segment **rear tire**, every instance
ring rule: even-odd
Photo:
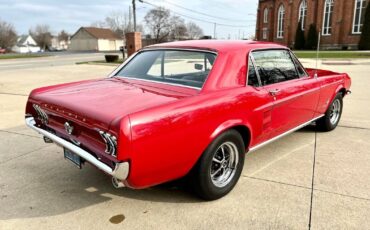
[[[316,124],[319,130],[324,131],[330,131],[334,129],[335,129],[339,122],[341,117],[343,106],[343,98],[341,93],[338,93],[329,106],[325,114],[325,116],[317,120]]]
[[[193,189],[203,200],[214,200],[223,197],[233,189],[239,179],[244,165],[245,149],[243,140],[240,134],[235,130],[228,130],[217,137],[207,148],[200,158],[192,171],[191,180]]]

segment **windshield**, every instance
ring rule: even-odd
[[[147,51],[143,51],[139,53],[115,75],[121,77],[139,79],[181,85],[191,87],[202,88],[203,85],[207,78],[216,58],[216,54],[208,52],[198,51],[176,50],[151,50]]]

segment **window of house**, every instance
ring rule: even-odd
[[[354,13],[353,23],[353,27],[352,32],[356,34],[360,34],[362,30],[364,20],[366,9],[366,0],[355,0]]]
[[[268,35],[268,33],[267,35],[268,31],[267,28],[263,28],[262,33],[262,37],[265,41],[267,39]]]
[[[254,65],[253,64],[251,57],[249,57],[248,66],[248,85],[256,87],[260,86],[259,82]]]
[[[266,50],[262,51],[256,51],[252,53],[254,60],[255,66],[261,81],[261,85],[267,85],[281,82],[299,78],[296,67],[288,50]]]
[[[268,22],[268,8],[266,8],[265,7],[264,12],[263,16],[264,14],[263,18],[263,22],[266,23]]]
[[[334,2],[334,0],[325,0],[324,8],[323,23],[322,34],[325,35],[331,35],[332,29],[332,17]]]
[[[283,5],[281,5],[278,10],[278,14],[277,27],[277,38],[283,38],[284,34],[284,21],[285,9]]]
[[[302,31],[304,31],[304,27],[307,14],[307,1],[305,0],[303,0],[300,5],[299,8],[299,17],[298,21],[301,22],[301,27]]]

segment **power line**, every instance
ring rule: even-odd
[[[168,10],[175,14],[194,20],[200,21],[212,24],[215,24],[219,26],[231,27],[238,28],[245,28],[255,26],[254,24],[252,25],[245,25],[247,26],[239,25],[235,25],[220,23],[203,19],[197,18],[180,13],[177,12],[173,10],[169,9]],[[142,3],[150,5],[157,8],[161,6],[142,0],[138,0]]]
[[[193,13],[195,13],[209,17],[215,18],[217,19],[229,21],[242,22],[247,22],[254,21],[256,20],[241,20],[226,18],[212,15],[198,11],[184,7],[180,5],[174,3],[167,0],[163,0],[163,1],[168,3],[169,4],[182,9],[189,11]]]

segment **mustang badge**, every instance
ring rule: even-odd
[[[64,125],[65,131],[69,134],[71,135],[74,129],[74,127],[73,126],[68,123],[70,122],[65,122]]]

